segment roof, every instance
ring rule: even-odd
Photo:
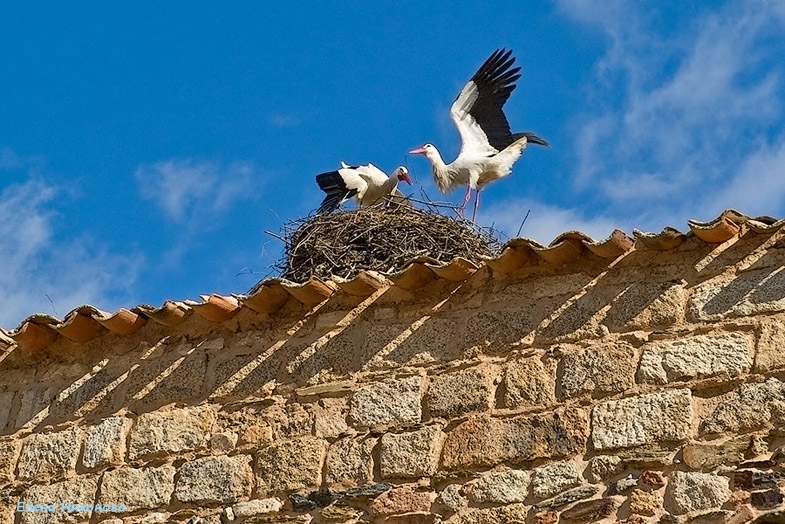
[[[62,337],[76,343],[85,343],[103,334],[130,335],[150,321],[163,326],[176,326],[195,314],[210,322],[221,323],[232,318],[244,309],[260,313],[276,314],[292,299],[309,308],[315,306],[336,294],[344,294],[356,297],[368,297],[381,288],[398,287],[405,290],[413,290],[434,281],[441,280],[458,283],[465,281],[483,266],[487,266],[493,274],[509,274],[530,266],[544,265],[567,268],[571,265],[588,261],[608,268],[631,251],[649,251],[660,252],[676,250],[691,237],[706,244],[718,244],[743,235],[773,235],[785,226],[785,218],[777,220],[771,217],[750,217],[734,210],[727,210],[715,219],[707,222],[689,220],[686,233],[668,226],[657,234],[633,230],[632,238],[620,230],[614,230],[606,239],[598,241],[579,231],[570,231],[560,234],[547,246],[527,238],[514,238],[505,243],[498,256],[485,258],[478,264],[458,257],[447,263],[439,263],[425,257],[414,258],[403,270],[388,274],[364,270],[350,280],[335,278],[324,281],[313,276],[309,281],[297,283],[278,278],[261,281],[246,295],[203,294],[198,301],[189,300],[179,301],[168,300],[158,307],[142,304],[129,309],[121,308],[114,312],[106,312],[90,305],[78,306],[61,319],[45,314],[31,315],[10,331],[0,328],[0,347],[18,347],[31,351],[41,351]]]

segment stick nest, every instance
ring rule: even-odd
[[[479,255],[491,256],[499,249],[500,243],[491,233],[468,221],[404,205],[380,204],[335,214],[324,214],[291,221],[283,226],[283,239],[285,243],[284,259],[277,264],[283,278],[297,282],[303,282],[314,276],[325,278],[332,276],[351,278],[361,270],[372,270],[385,273],[402,270],[413,258],[425,256],[439,262],[447,263],[457,256],[479,263]]]

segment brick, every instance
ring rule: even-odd
[[[6,440],[0,440],[0,487],[1,487],[12,482],[14,478],[13,474],[21,446],[21,442],[16,439],[12,439]]]
[[[72,521],[68,516],[78,516],[85,520],[89,519],[91,512],[76,512],[72,513],[60,512],[60,502],[79,504],[92,504],[95,500],[98,483],[94,478],[82,477],[47,485],[39,485],[33,486],[27,490],[22,501],[31,504],[54,504],[56,513],[42,512],[26,512],[18,513],[20,524],[53,524],[61,522]]]
[[[426,512],[430,511],[431,505],[436,498],[436,494],[432,492],[416,491],[410,487],[403,487],[390,490],[382,494],[369,504],[370,514],[375,517],[387,516],[404,513],[421,512]]]
[[[684,514],[692,511],[718,508],[726,502],[730,495],[728,478],[709,473],[685,472],[675,471],[669,480],[666,490],[666,496],[672,504],[676,514]]]
[[[210,503],[227,503],[236,501],[240,498],[250,496],[253,485],[253,472],[250,465],[251,457],[244,455],[230,456],[223,455],[214,457],[205,457],[187,462],[180,467],[174,493],[175,498],[181,502]]]
[[[49,477],[55,477],[74,474],[81,445],[81,434],[74,428],[56,433],[32,435],[25,443],[22,449],[18,464],[18,478],[24,480],[35,479],[39,481]]]
[[[122,468],[105,472],[102,477],[99,504],[125,504],[129,511],[140,509],[152,509],[169,504],[174,488],[175,467],[168,465],[155,468]]]
[[[176,453],[201,449],[205,447],[209,439],[211,429],[216,419],[213,409],[202,407],[193,407],[163,412],[146,413],[139,416],[130,433],[129,448],[129,459],[133,460],[163,453]]]
[[[359,389],[352,397],[350,403],[350,415],[355,425],[363,427],[372,427],[383,425],[405,426],[420,423],[422,416],[421,395],[421,388],[422,378],[418,376],[367,385]]]
[[[603,403],[595,406],[592,411],[592,442],[596,450],[632,447],[655,442],[684,440],[688,437],[693,413],[691,392],[687,389],[680,389],[637,396]]]
[[[542,458],[562,458],[574,455],[584,450],[589,431],[588,421],[584,412],[575,408],[565,408],[552,413],[504,419],[482,416],[471,419],[461,424],[448,433],[443,450],[443,467],[449,470],[459,470],[493,466],[508,461],[514,464]]]
[[[122,464],[124,459],[126,438],[132,421],[123,417],[112,417],[104,420],[100,423],[89,428],[86,433],[85,444],[82,462],[86,468],[93,468],[105,466]]]
[[[582,483],[582,478],[575,464],[569,461],[555,463],[545,466],[535,468],[532,477],[532,488],[534,496],[541,499],[548,498],[578,485]]]
[[[744,272],[729,280],[723,277],[706,282],[694,288],[688,306],[691,317],[698,321],[714,321],[729,317],[750,316],[785,311],[785,272],[778,271],[778,266]]]
[[[634,348],[626,344],[620,343],[596,345],[568,353],[562,359],[563,371],[560,383],[563,395],[568,398],[584,394],[606,394],[620,393],[625,391],[633,386],[636,366],[636,357]]]
[[[397,434],[389,433],[382,436],[381,443],[380,461],[382,478],[415,478],[433,475],[438,467],[439,456],[444,438],[440,426],[432,425],[414,431]]]
[[[771,377],[763,383],[751,384],[743,384],[716,407],[703,423],[701,430],[703,434],[714,434],[726,432],[741,432],[764,427],[769,424],[772,417],[772,406],[779,401],[785,401],[785,383]]]
[[[555,403],[555,388],[557,363],[555,359],[534,356],[509,362],[505,370],[504,383],[504,406],[510,408],[523,408],[545,406]]]
[[[736,333],[725,333],[716,335],[705,335],[685,338],[677,340],[659,342],[646,346],[642,354],[638,375],[638,379],[642,382],[658,384],[666,384],[672,382],[714,376],[720,374],[731,377],[750,371],[752,363],[753,345],[750,337]]]
[[[650,329],[654,327],[662,328],[675,324],[683,319],[686,307],[687,297],[682,284],[675,282],[635,282],[626,289],[613,300],[603,322],[612,332],[620,332],[638,329]]]
[[[754,370],[759,373],[764,373],[785,367],[785,351],[782,350],[785,345],[785,318],[781,315],[776,317],[762,319],[760,325],[760,335],[758,340],[755,359]]]
[[[487,411],[491,406],[494,392],[493,383],[493,377],[488,368],[470,368],[463,370],[445,374],[432,378],[426,396],[427,403],[431,416],[436,417],[453,418],[475,411]]]
[[[302,437],[276,443],[259,451],[257,455],[258,491],[262,494],[270,494],[281,491],[293,491],[305,489],[317,489],[321,481],[322,466],[326,452],[327,444],[324,440],[311,437]]]
[[[328,484],[339,484],[343,487],[353,487],[365,484],[373,479],[373,449],[379,440],[375,438],[347,438],[334,442],[330,447],[327,454],[326,473],[326,480]]]
[[[517,502],[523,502],[527,497],[531,480],[531,475],[528,471],[514,470],[487,473],[471,484],[469,488],[469,498],[476,503],[484,503],[507,504]]]

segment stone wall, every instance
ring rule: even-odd
[[[440,280],[413,292],[390,286],[362,299],[339,294],[310,311],[293,302],[271,316],[245,310],[228,322],[211,323],[194,316],[174,328],[150,323],[131,336],[106,335],[82,345],[62,340],[40,353],[9,347],[0,357],[0,521],[19,524],[58,522],[151,523],[429,523],[474,524],[529,522],[747,522],[782,508],[785,455],[780,450],[785,423],[785,255],[780,245],[747,235],[718,247],[691,239],[671,252],[632,252],[608,266],[587,256],[563,268],[540,263],[503,276],[483,267],[463,284]],[[57,505],[55,512],[16,512],[17,503]],[[99,510],[78,512],[77,504],[94,504]]]

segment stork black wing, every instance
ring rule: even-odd
[[[351,198],[358,192],[357,189],[351,189],[347,187],[344,179],[338,171],[333,171],[322,173],[316,176],[316,181],[320,188],[327,194],[317,211],[317,214],[329,213],[339,207],[342,203]]]
[[[475,84],[478,94],[477,99],[468,111],[486,135],[491,146],[500,151],[504,149],[514,141],[507,118],[502,110],[512,91],[517,87],[515,83],[520,77],[520,67],[512,67],[516,58],[511,56],[513,50],[507,50],[503,48],[495,50],[470,79]]]

